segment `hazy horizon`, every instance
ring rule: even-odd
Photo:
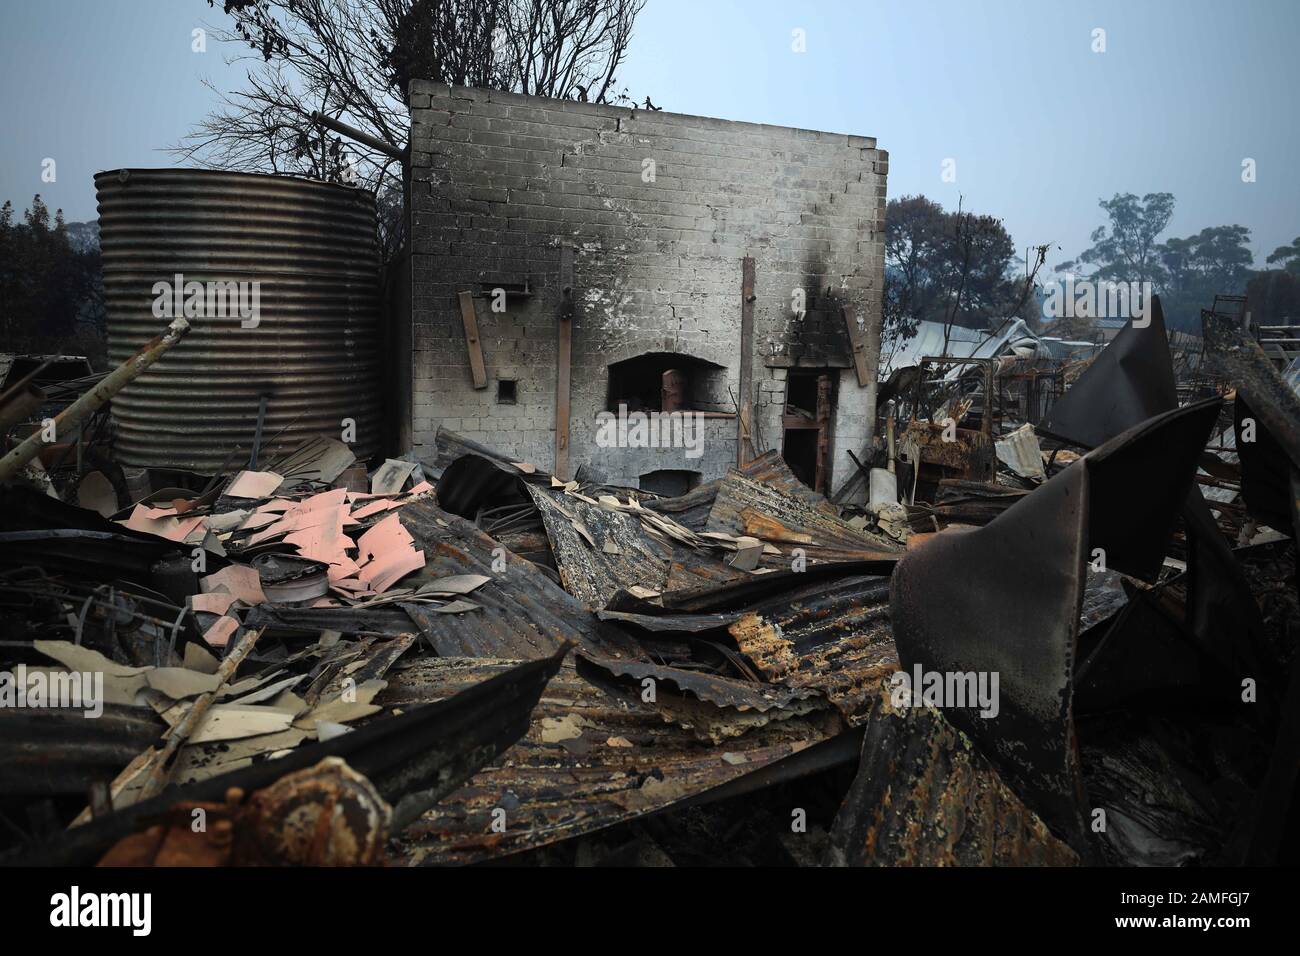
[[[1047,267],[1078,255],[1104,217],[1097,200],[1121,193],[1172,192],[1178,203],[1164,238],[1189,235],[1210,225],[1248,226],[1257,269],[1272,250],[1299,235],[1300,191],[1287,165],[1300,148],[1300,130],[1271,104],[1300,74],[1290,48],[1300,34],[1300,3],[1258,0],[1230,6],[1203,0],[1049,6],[1018,0],[960,3],[695,3],[649,0],[641,16],[618,86],[669,111],[873,136],[890,155],[889,197],[923,193],[951,210],[958,205],[1003,219],[1019,250],[1044,241],[1056,243]],[[216,101],[203,78],[225,91],[238,86],[244,70],[222,60],[233,51],[209,38],[207,53],[191,52],[191,29],[227,19],[203,0],[135,0],[130,4],[53,0],[41,5],[6,5],[0,12],[0,74],[5,92],[3,124],[10,134],[0,144],[0,197],[22,211],[37,192],[71,222],[96,219],[92,174],[105,168],[179,165],[167,148],[177,143]],[[1256,162],[1257,181],[1243,183],[1240,164],[1248,157]],[[57,182],[42,182],[42,163],[48,157],[57,162]],[[940,171],[945,160],[955,160],[956,182],[943,182]],[[806,31],[806,53],[791,50],[794,29]],[[1105,30],[1106,52],[1093,52],[1095,28]]]

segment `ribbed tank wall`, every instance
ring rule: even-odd
[[[210,472],[220,467],[237,445],[244,460],[252,446],[261,395],[268,395],[261,461],[313,434],[341,437],[346,419],[355,422],[354,452],[363,460],[380,450],[378,250],[375,201],[367,191],[303,179],[188,169],[135,169],[104,172],[96,176],[110,359],[118,364],[167,326],[170,312],[160,317],[158,300],[178,282],[203,284],[202,313],[187,316],[193,327],[187,338],[112,400],[117,429],[116,456],[123,464]],[[257,315],[244,319],[237,306],[241,282],[247,307],[257,292]],[[227,289],[225,309],[209,290]]]

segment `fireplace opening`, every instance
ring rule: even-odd
[[[687,493],[699,485],[702,477],[700,472],[680,469],[661,469],[639,475],[639,486],[641,490],[667,497],[678,497]]]
[[[726,412],[734,411],[727,393],[725,367],[694,357],[677,353],[651,353],[611,364],[609,370],[607,409],[616,412],[622,404],[630,411],[653,412],[691,411]]]

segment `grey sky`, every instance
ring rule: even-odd
[[[1179,202],[1167,235],[1187,235],[1206,226],[1239,223],[1252,229],[1257,267],[1268,252],[1300,234],[1300,186],[1294,170],[1300,139],[1291,101],[1300,81],[1300,4],[1292,0],[1134,0],[1067,3],[1048,0],[794,2],[774,0],[648,0],[621,82],[631,95],[673,111],[871,135],[890,153],[889,195],[923,193],[951,208],[962,194],[967,208],[1002,217],[1019,247],[1052,240],[1064,248],[1048,262],[1076,256],[1102,218],[1096,202],[1117,192],[1172,191]],[[22,209],[38,191],[71,220],[95,218],[92,173],[107,167],[173,165],[166,151],[213,102],[203,77],[226,89],[238,84],[243,68],[227,66],[218,43],[199,55],[191,51],[191,29],[225,19],[202,0],[5,0],[0,11],[0,195]],[[41,161],[57,161],[57,182],[41,182]],[[1257,182],[1242,183],[1242,159],[1256,160]],[[1092,52],[1094,28],[1106,30],[1106,53]],[[942,162],[956,160],[956,183],[941,181]],[[807,52],[790,49],[795,28],[806,31]]]

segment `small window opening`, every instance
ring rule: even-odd
[[[497,381],[497,404],[517,404],[517,382],[514,380],[507,380],[503,379]]]

